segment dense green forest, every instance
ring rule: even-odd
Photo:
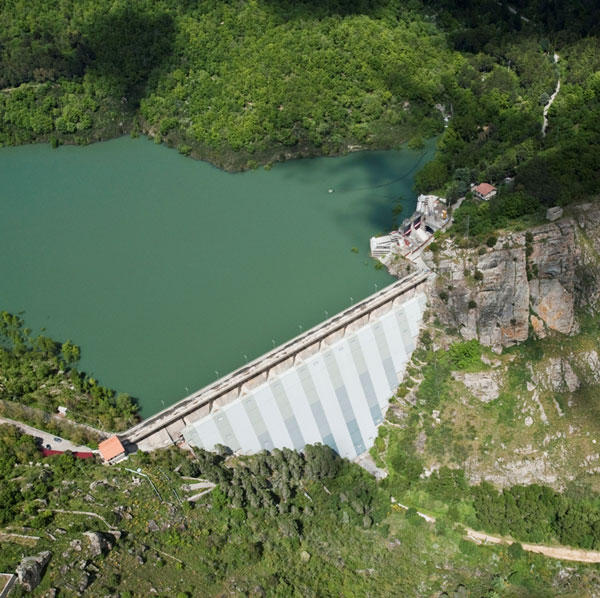
[[[59,343],[43,335],[32,336],[32,331],[24,326],[24,320],[3,310],[0,314],[0,416],[20,420],[53,432],[64,432],[70,438],[78,442],[90,440],[84,430],[72,428],[63,430],[57,418],[53,418],[48,414],[56,414],[59,406],[67,407],[68,418],[102,430],[117,431],[126,429],[138,420],[138,406],[129,395],[115,392],[102,386],[94,379],[77,370],[76,364],[80,356],[80,348],[69,341]]]
[[[188,152],[227,166],[245,166],[248,159],[264,161],[301,153],[331,153],[345,150],[349,144],[395,146],[419,132],[428,136],[442,131],[442,118],[433,105],[442,99],[444,75],[453,73],[455,56],[448,48],[445,37],[420,11],[419,2],[404,3],[397,0],[332,4],[271,2],[177,2],[173,0],[116,2],[5,2],[0,13],[0,85],[1,143],[9,144],[40,140],[84,143],[139,128]]]

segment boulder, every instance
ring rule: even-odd
[[[549,208],[547,209],[546,214],[546,219],[552,222],[553,221],[557,220],[562,217],[563,213],[563,209],[558,206],[554,206],[556,207]]]
[[[86,536],[89,542],[89,553],[91,557],[94,557],[106,553],[112,549],[113,543],[103,533],[99,532],[86,531],[83,535]]]
[[[16,572],[19,582],[27,592],[31,592],[40,584],[44,571],[52,555],[50,551],[42,551],[38,555],[24,558],[16,568]]]

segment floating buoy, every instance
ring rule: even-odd
[[[329,193],[333,193],[334,191],[334,189],[329,189],[328,191]]]

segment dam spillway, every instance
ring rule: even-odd
[[[390,399],[403,376],[405,367],[415,346],[426,302],[424,288],[428,274],[419,272],[402,279],[225,377],[136,426],[123,435],[125,441],[147,450],[185,440],[191,445],[209,450],[220,444],[245,454],[285,447],[300,450],[307,444],[319,442],[330,446],[343,457],[352,458],[370,449],[377,435],[377,427],[382,422]]]

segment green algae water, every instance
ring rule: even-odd
[[[0,149],[0,309],[22,314],[28,326],[62,342],[68,338],[82,347],[81,368],[107,386],[138,398],[144,418],[305,330],[393,281],[385,272],[377,271],[368,255],[370,236],[390,229],[393,205],[399,196],[405,197],[404,216],[414,210],[413,173],[433,155],[433,142],[422,151],[363,152],[335,158],[304,159],[242,174],[229,174],[143,139],[122,138],[85,147],[26,146]]]

